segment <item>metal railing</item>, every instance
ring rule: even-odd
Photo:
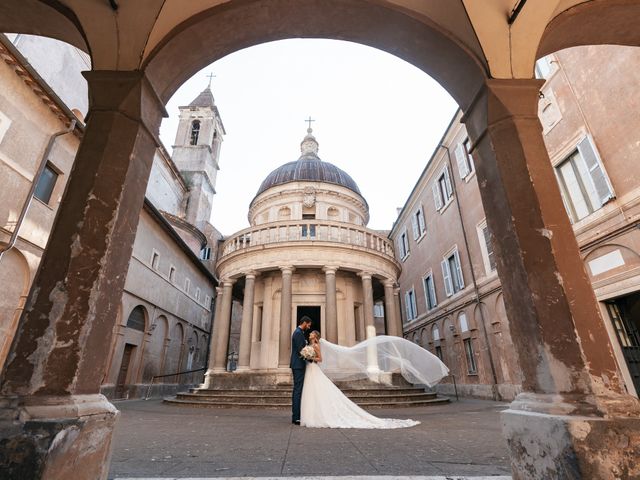
[[[181,375],[194,373],[196,372],[205,371],[208,367],[203,367],[201,368],[187,371],[177,372],[169,374],[157,375],[152,376],[151,381],[148,386],[146,394],[143,400],[148,400],[150,396],[151,392],[155,379],[159,378],[172,377],[176,377]],[[176,381],[175,383],[180,384]]]
[[[359,247],[374,251],[387,257],[394,258],[393,242],[388,238],[364,227],[341,222],[309,220],[285,221],[273,222],[248,228],[237,233],[223,243],[221,257],[243,250],[254,247],[289,242],[308,242],[312,241],[325,242],[330,242]]]

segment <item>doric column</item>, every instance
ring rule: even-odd
[[[367,340],[376,336],[376,332],[374,314],[373,287],[372,286],[372,274],[368,272],[360,272],[359,275],[362,279],[364,320],[365,328],[365,336]],[[379,371],[377,356],[377,349],[375,345],[372,345],[367,348],[367,365],[371,380],[378,381],[377,375]]]
[[[580,255],[574,232],[564,209],[556,178],[547,153],[537,112],[541,80],[488,80],[485,87],[466,114],[464,120],[472,140],[479,185],[488,225],[496,241],[494,245],[515,352],[518,357],[524,393],[520,394],[503,415],[503,428],[510,447],[514,478],[560,478],[570,471],[580,478],[612,478],[608,463],[617,465],[618,471],[631,471],[639,453],[636,446],[640,440],[640,423],[637,400],[625,394],[608,335]],[[603,442],[607,444],[607,463],[601,460]],[[609,438],[629,438],[629,443],[611,442]]]
[[[368,339],[376,336],[375,322],[374,317],[374,306],[372,280],[372,274],[368,272],[361,272],[359,275],[362,281],[363,297],[363,307],[365,330],[365,337]]]
[[[404,330],[402,318],[402,312],[400,298],[400,290],[397,286],[393,290],[393,302],[395,311],[396,331],[398,332],[398,336],[404,337]]]
[[[222,297],[220,309],[220,318],[214,321],[219,324],[215,330],[215,342],[213,370],[214,373],[222,372],[226,371],[231,318],[232,304],[232,290],[235,280],[226,279],[221,281],[222,287]]]
[[[117,316],[154,152],[157,147],[156,139],[164,108],[143,72],[84,71],[89,84],[90,107],[85,132],[45,251],[3,373],[1,395],[11,401],[0,401],[0,436],[0,458],[11,458],[14,465],[0,464],[0,478],[10,478],[15,471],[28,478],[107,478],[112,429],[118,412],[99,392],[111,344],[114,320]]]
[[[238,371],[248,370],[250,363],[251,344],[252,336],[254,301],[255,283],[256,273],[250,272],[245,275],[245,281],[243,307],[243,313],[241,325],[239,351],[239,358]]]
[[[325,297],[325,318],[326,332],[325,337],[329,342],[337,344],[338,342],[338,330],[337,307],[336,276],[337,267],[327,266],[322,269],[325,273],[326,299]]]
[[[396,313],[394,302],[394,283],[391,279],[384,282],[385,308],[385,318],[387,330],[387,335],[396,336],[400,336],[400,334],[397,330]]]
[[[288,368],[290,363],[291,345],[292,325],[292,276],[294,269],[292,266],[281,267],[282,276],[281,297],[280,325],[279,334],[279,359],[278,366],[284,368]]]

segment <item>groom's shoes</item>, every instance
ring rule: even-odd
[[[295,420],[291,422],[293,423],[292,424],[296,425],[300,425],[300,421],[299,420]]]

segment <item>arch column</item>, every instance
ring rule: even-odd
[[[337,307],[336,277],[337,267],[331,266],[327,266],[322,269],[325,273],[325,287],[326,291],[325,296],[325,313],[326,331],[325,338],[330,342],[336,344],[338,343],[338,330]]]
[[[245,275],[245,282],[243,306],[243,312],[241,324],[239,351],[239,356],[238,371],[249,371],[253,321],[255,284],[256,272],[250,272]]]
[[[376,336],[374,313],[374,306],[372,280],[372,274],[368,272],[361,272],[357,275],[361,276],[363,293],[363,307],[365,330],[365,338],[368,339]]]
[[[290,266],[281,267],[282,276],[280,321],[279,336],[279,357],[278,366],[281,368],[288,368],[290,363],[291,344],[292,302],[292,278],[294,267]]]
[[[602,445],[607,443],[607,462],[623,471],[636,471],[640,430],[638,401],[625,393],[612,349],[595,296],[582,262],[574,232],[565,211],[555,176],[543,141],[542,130],[537,114],[539,90],[543,80],[489,80],[463,119],[472,140],[479,186],[488,224],[496,240],[495,250],[513,342],[522,373],[522,392],[503,415],[503,429],[511,450],[511,460],[514,478],[560,478],[570,471],[578,471],[581,478],[613,478],[600,459]],[[629,439],[628,447],[606,439],[622,437]],[[539,458],[547,458],[543,465]]]
[[[385,317],[387,329],[387,335],[394,336],[401,336],[401,332],[398,332],[397,327],[396,314],[396,310],[394,302],[394,283],[391,279],[384,282]]]
[[[404,337],[404,330],[402,318],[402,313],[400,299],[400,289],[396,286],[393,290],[393,300],[395,312],[396,328],[397,333],[398,331],[398,336]]]
[[[232,290],[235,280],[226,279],[222,281],[222,297],[220,309],[220,317],[215,321],[219,324],[215,332],[215,348],[213,354],[214,364],[213,362],[212,374],[226,372],[226,367],[228,350],[232,304]]]
[[[117,411],[100,393],[100,384],[109,354],[114,322],[117,315],[155,149],[160,121],[166,112],[143,72],[83,71],[89,83],[90,106],[86,128],[61,205],[11,349],[10,361],[4,366],[1,390],[0,410],[0,457],[11,463],[0,463],[0,477],[9,478],[16,475],[26,478],[107,478],[111,438]],[[16,450],[33,452],[29,455],[12,455]],[[67,436],[56,435],[62,431],[74,432]]]

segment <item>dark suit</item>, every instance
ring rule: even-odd
[[[292,410],[292,421],[300,421],[300,413],[301,399],[305,373],[306,365],[307,362],[300,356],[300,352],[307,344],[304,333],[300,327],[297,327],[294,331],[292,337],[292,344],[290,365],[293,375]]]

